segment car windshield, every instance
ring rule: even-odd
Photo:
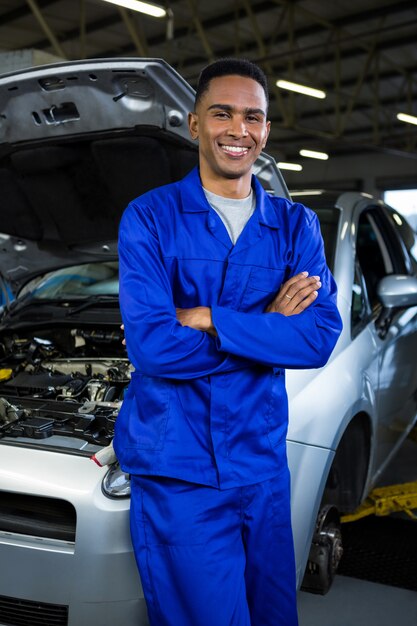
[[[104,261],[71,266],[46,273],[31,280],[21,290],[17,298],[28,297],[37,300],[64,299],[81,299],[92,296],[118,296],[119,289],[118,268],[118,261]],[[334,207],[315,207],[310,207],[316,212],[319,218],[323,237],[327,262],[331,270],[333,271],[337,233],[340,211]]]
[[[117,296],[119,287],[118,274],[118,261],[105,261],[76,265],[49,272],[33,279],[20,290],[19,297],[28,296],[36,300],[63,299],[69,298],[80,299],[92,296]]]

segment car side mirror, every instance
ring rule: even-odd
[[[381,303],[383,308],[379,318],[375,321],[379,336],[383,339],[386,335],[392,320],[394,309],[399,308],[407,308],[417,306],[417,278],[413,276],[394,274],[385,277],[377,284],[377,295]]]
[[[393,274],[385,277],[377,284],[377,294],[380,301],[385,309],[402,308],[417,306],[417,277],[406,275]]]

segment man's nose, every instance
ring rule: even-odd
[[[248,132],[246,125],[245,118],[238,116],[232,116],[230,124],[228,130],[229,135],[239,137],[243,136],[247,136]]]

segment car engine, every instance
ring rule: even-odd
[[[46,329],[27,336],[24,332],[7,332],[0,337],[0,437],[29,439],[33,441],[59,437],[73,438],[101,446],[108,445],[113,436],[114,425],[132,369],[122,343],[123,333],[113,327],[97,329],[85,328],[61,328],[57,330]]]

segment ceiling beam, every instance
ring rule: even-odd
[[[251,6],[249,0],[243,0],[243,5],[250,21],[257,44],[260,55],[265,56],[267,53],[267,48],[260,29],[258,23],[256,15],[253,11]],[[286,108],[283,98],[282,92],[274,83],[274,89],[275,99],[284,122],[289,125],[290,123],[289,114]],[[271,65],[267,62],[265,66],[267,72],[273,71]],[[285,14],[286,8],[285,6],[282,14]]]
[[[36,0],[26,0],[34,16],[47,37],[50,44],[54,50],[56,54],[64,59],[67,58],[65,53],[47,22],[44,17],[40,8]]]
[[[9,26],[11,22],[24,18],[31,14],[31,9],[25,4],[20,7],[3,13],[0,17],[0,26]],[[48,6],[55,3],[57,0],[38,0],[38,5],[40,9],[46,8]]]
[[[200,39],[206,54],[207,58],[210,62],[214,61],[215,55],[207,37],[205,28],[198,14],[197,8],[195,0],[187,0],[189,7],[191,11],[193,22],[195,29]]]
[[[406,93],[400,100],[398,97],[398,93],[394,96],[379,99],[379,105],[384,108],[397,106],[399,108],[403,103],[405,109],[408,104],[408,96]],[[335,113],[334,107],[328,107],[320,111],[316,110],[304,113],[300,117],[303,121],[308,120],[312,120],[322,116],[327,117]],[[373,101],[361,101],[355,108],[355,112],[364,112],[370,110],[374,105]],[[411,97],[413,101],[417,101],[417,91],[411,93]],[[279,121],[278,118],[271,117],[271,122]]]
[[[118,7],[121,16],[123,21],[137,51],[140,56],[147,57],[149,54],[147,46],[146,41],[142,40],[137,31],[131,14],[126,8]]]
[[[328,22],[328,28],[337,28],[341,26],[345,27],[357,23],[362,23],[367,20],[391,14],[397,14],[409,10],[415,10],[415,0],[404,0],[394,4],[360,12],[344,17],[335,19]],[[235,21],[245,19],[247,15],[244,7],[239,7],[235,10],[229,11],[217,16],[201,20],[202,28],[206,31]],[[94,32],[102,30],[115,24],[115,15],[110,16],[89,22],[86,26],[86,32],[90,34]],[[304,37],[322,32],[325,28],[322,22],[296,29],[294,35],[297,41]],[[273,0],[266,0],[251,7],[254,14],[268,13],[270,16],[272,10],[277,8],[277,4],[284,4]],[[100,56],[113,56],[117,54],[134,52],[134,47],[131,43],[117,50],[111,49],[102,52]],[[58,35],[59,42],[64,42],[77,38],[79,34],[78,28],[73,28]],[[174,29],[174,41],[189,35],[189,24]],[[165,42],[165,33],[150,38],[148,42],[149,47],[160,45]],[[34,41],[31,46],[41,50],[50,45],[48,39]],[[284,34],[274,39],[275,44],[286,43],[288,35]],[[52,4],[51,0],[43,0],[44,5]],[[311,14],[312,18],[319,20],[318,16]],[[296,10],[303,8],[295,3]],[[287,0],[283,3],[288,5]]]
[[[386,124],[380,128],[381,133],[387,133],[381,136],[381,141],[379,145],[372,141],[373,133],[373,127],[370,125],[358,127],[348,130],[344,133],[343,137],[322,137],[326,143],[318,142],[313,143],[307,139],[305,135],[310,129],[299,126],[293,129],[293,132],[278,123],[271,125],[271,132],[268,139],[268,142],[280,143],[284,149],[290,144],[298,146],[307,142],[309,146],[319,148],[327,145],[327,147],[336,146],[348,142],[351,137],[363,136],[362,141],[367,142],[367,144],[376,147],[386,141],[405,141],[411,133],[415,132],[411,128],[404,130],[405,125],[396,121],[390,125]],[[285,137],[282,134],[282,130],[286,131]]]

